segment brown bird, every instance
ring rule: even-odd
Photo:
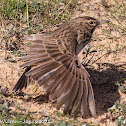
[[[70,113],[75,117],[78,113],[80,111],[84,119],[86,116],[86,112],[88,104],[89,106],[90,111],[92,115],[92,116],[96,117],[96,113],[95,106],[94,96],[90,80],[89,79],[89,74],[80,62],[78,58],[78,55],[80,52],[90,40],[92,36],[92,34],[97,26],[104,23],[105,23],[109,22],[105,20],[99,20],[99,21],[91,17],[85,16],[84,17],[80,17],[69,21],[64,24],[50,34],[32,34],[28,36],[26,36],[26,40],[34,44],[32,44],[28,46],[30,49],[24,53],[28,54],[30,54],[19,59],[27,61],[25,63],[21,65],[21,67],[25,67],[26,69],[16,84],[13,89],[16,91],[27,87],[28,83],[32,80],[36,80],[39,85],[42,86],[45,93],[49,95],[49,99],[53,102],[56,102],[57,106],[56,107],[58,110],[64,103],[64,114]]]

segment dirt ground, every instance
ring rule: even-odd
[[[89,72],[94,92],[96,104],[97,118],[95,119],[89,114],[87,115],[87,119],[82,119],[80,114],[78,118],[74,119],[72,117],[63,115],[62,112],[63,108],[57,111],[54,104],[51,104],[49,100],[44,96],[41,97],[40,95],[43,95],[42,87],[38,87],[38,84],[29,85],[27,89],[23,90],[23,94],[19,95],[15,95],[15,94],[11,97],[6,98],[13,101],[18,105],[18,109],[14,106],[10,106],[11,112],[15,111],[18,113],[24,113],[22,114],[31,113],[32,117],[36,119],[43,118],[49,116],[51,121],[59,120],[70,121],[79,126],[80,125],[88,123],[93,125],[106,126],[117,126],[116,122],[113,119],[113,115],[107,110],[110,108],[117,102],[123,103],[126,102],[126,94],[116,89],[115,82],[119,81],[124,78],[126,78],[126,32],[123,34],[122,30],[119,29],[110,24],[104,24],[103,26],[99,26],[94,33],[93,37],[90,43],[93,47],[92,48],[97,51],[93,57],[92,62],[100,57],[102,57],[91,65],[87,67],[88,72]],[[5,55],[12,56],[13,54],[9,50],[6,55],[4,49],[0,49],[0,86],[8,88],[10,92],[20,76],[23,71],[19,66],[22,62],[18,61],[19,62],[9,62],[9,60],[5,60]],[[82,2],[78,3],[79,7],[73,17],[77,17],[81,15],[86,15],[94,17],[98,19],[107,19],[109,20],[118,26],[120,26],[119,22],[114,19],[111,14],[99,0],[95,1],[91,0],[90,1]],[[112,8],[110,9],[115,9],[114,1],[108,0],[108,5]],[[120,18],[122,24],[126,27],[126,20]],[[126,85],[126,79],[122,81],[121,80],[121,84]],[[88,60],[92,55],[92,54],[87,57]],[[118,0],[120,4],[121,1],[122,0]],[[78,11],[82,9],[84,11]],[[83,57],[83,55],[80,56]],[[44,124],[47,125],[49,124]],[[126,1],[125,2],[126,5]]]

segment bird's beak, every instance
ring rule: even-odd
[[[98,25],[101,25],[105,23],[109,23],[109,21],[107,20],[99,20],[98,23]]]

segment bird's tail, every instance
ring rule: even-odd
[[[30,81],[28,77],[25,76],[25,75],[30,69],[30,67],[27,67],[17,82],[13,89],[13,90],[17,91],[18,90],[23,90],[21,89],[26,88],[29,83],[29,81]]]

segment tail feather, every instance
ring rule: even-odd
[[[77,81],[76,79],[72,89],[67,98],[65,102],[64,103],[64,114],[67,114],[70,108],[72,108],[72,105],[74,100],[76,96],[78,91],[79,85],[77,82]]]
[[[75,99],[74,104],[72,110],[73,115],[76,116],[76,112],[77,113],[81,103],[81,99],[83,94],[83,84],[80,79],[79,81],[78,79],[78,83],[76,84],[79,84],[79,87],[77,95]]]
[[[89,85],[88,89],[89,88],[88,92],[89,90],[88,97],[89,106],[92,116],[95,117],[96,117],[96,112],[95,107],[94,96],[93,91],[90,80],[89,79],[88,77],[88,87]]]
[[[16,90],[21,90],[25,87],[26,88],[28,83],[27,82],[27,76],[26,78],[25,73],[27,73],[30,69],[30,67],[28,67],[28,69],[27,67],[23,73],[14,87],[13,90],[18,91]]]
[[[73,117],[77,117],[77,115],[79,112],[81,104],[80,100],[78,104],[78,105],[75,110],[70,113],[72,113]]]
[[[75,83],[76,79],[74,77],[73,75],[67,86],[62,92],[58,98],[57,101],[57,109],[61,109],[60,108],[64,103],[68,97],[68,96],[70,93]],[[69,104],[70,104],[70,103],[69,102]]]
[[[87,106],[87,102],[88,92],[87,81],[84,81],[83,88],[84,91],[83,94],[81,101],[81,109],[82,117],[85,118],[86,118]]]

